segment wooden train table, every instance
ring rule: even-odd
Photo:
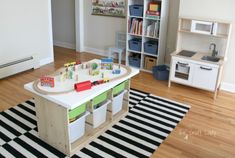
[[[101,69],[98,75],[91,75],[90,69],[85,68],[82,64],[76,69],[74,75],[77,77],[65,81],[61,81],[61,72],[65,71],[65,67],[48,76],[55,77],[54,87],[46,86],[42,86],[39,80],[24,85],[24,88],[32,93],[35,100],[35,104],[39,136],[41,139],[67,155],[71,156],[91,142],[126,115],[128,111],[130,83],[130,78],[138,74],[140,70],[122,65],[113,64],[113,69],[119,69],[120,73],[116,74],[111,70]],[[76,140],[71,141],[71,128],[70,112],[85,105],[86,109],[86,117],[85,132],[83,136]],[[95,116],[93,104],[104,95],[102,94],[107,94],[106,98],[107,100],[107,107],[105,121],[97,127],[95,127],[92,121]],[[112,111],[112,107],[114,103],[115,96],[118,89],[116,89],[123,85],[124,89],[124,96],[121,102],[122,108],[119,112],[114,114]],[[74,84],[88,80],[92,83],[104,79],[110,82],[95,85],[92,85],[91,89],[78,92],[74,90]],[[100,60],[95,59],[88,62],[89,63],[100,63]]]

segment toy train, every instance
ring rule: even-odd
[[[41,86],[49,87],[53,87],[52,88],[55,86],[55,82],[53,77],[41,77],[40,80]]]
[[[104,78],[103,80],[94,81],[94,82],[89,81],[85,81],[83,82],[77,83],[74,85],[74,89],[78,92],[79,92],[91,89],[93,85],[94,86],[109,82],[110,80],[108,78]]]
[[[72,62],[64,64],[64,67],[70,67],[81,64],[81,62],[79,61],[75,61],[77,62]]]

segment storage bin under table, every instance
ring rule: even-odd
[[[109,100],[106,101],[106,102],[100,105],[97,109],[92,109],[94,110],[90,113],[91,114],[87,116],[86,122],[91,126],[92,126],[93,129],[98,127],[104,123],[106,122],[107,118],[107,109],[108,103],[109,105],[111,101]]]
[[[110,106],[108,110],[112,112],[112,115],[114,115],[121,111],[123,106],[123,102],[124,94],[128,91],[126,90],[125,89],[126,85],[128,81],[125,81],[120,84],[114,87],[112,93],[113,97],[112,101],[112,105],[111,108]]]
[[[89,109],[91,113],[87,118],[87,120],[86,120],[88,124],[92,125],[93,128],[97,128],[98,127],[106,121],[107,107],[110,102],[110,100],[108,100],[108,92],[110,91],[107,91],[99,95],[93,99],[92,100],[91,107]]]
[[[89,112],[86,112],[85,114],[78,118],[74,121],[70,123],[69,124],[69,139],[70,143],[72,143],[82,137],[85,133],[85,122],[86,118],[89,114]]]
[[[112,115],[114,115],[121,111],[123,106],[123,104],[124,94],[128,91],[126,90],[123,91],[116,96],[113,97],[112,104]]]

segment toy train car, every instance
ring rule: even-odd
[[[78,92],[86,90],[91,89],[92,85],[91,81],[85,81],[83,82],[77,83],[74,85],[74,89]]]
[[[109,82],[109,80],[110,79],[106,78],[105,79],[92,82],[92,86],[100,85],[101,84]]]
[[[41,77],[40,80],[41,86],[49,87],[53,87],[52,88],[55,86],[55,82],[53,77]]]
[[[75,61],[77,62],[72,62],[64,64],[64,67],[69,67],[81,64],[81,62],[79,61]]]

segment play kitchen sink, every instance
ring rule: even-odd
[[[221,59],[219,57],[207,56],[203,56],[201,59],[206,61],[217,62]]]

